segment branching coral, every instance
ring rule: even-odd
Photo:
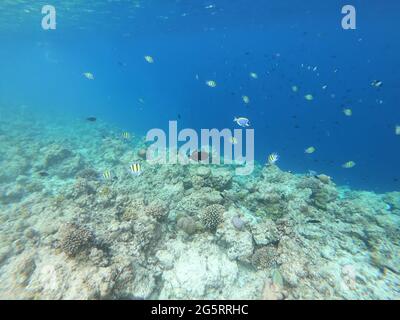
[[[60,249],[64,252],[69,256],[75,256],[79,253],[93,246],[95,238],[93,233],[88,229],[75,223],[67,223],[64,227],[62,231],[63,235],[60,241]]]
[[[168,213],[168,208],[166,204],[161,202],[154,202],[145,207],[144,212],[145,210],[145,214],[150,216],[156,219],[156,220],[160,220],[165,217]]]
[[[277,250],[272,246],[266,246],[260,248],[255,251],[251,259],[252,264],[255,268],[259,269],[270,268],[276,267],[277,263],[278,253],[277,255]]]

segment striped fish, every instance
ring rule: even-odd
[[[110,170],[105,170],[102,175],[104,180],[112,180],[112,174]]]
[[[141,167],[142,166],[138,163],[134,164],[131,164],[129,170],[130,168],[130,173],[135,176],[139,176],[142,172]]]
[[[131,139],[129,138],[131,137],[129,132],[123,132],[122,135],[123,139],[127,140]]]
[[[216,81],[212,80],[208,80],[207,82],[206,80],[206,85],[212,88],[215,88],[217,85]]]
[[[269,165],[273,165],[276,164],[276,163],[279,159],[279,155],[277,153],[273,153],[269,155],[268,158],[268,163]]]
[[[356,166],[356,163],[353,161],[349,161],[342,165],[343,168],[348,169],[352,168]]]

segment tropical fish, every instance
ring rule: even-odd
[[[206,85],[212,88],[214,88],[218,85],[217,84],[214,80],[208,80],[207,82],[206,80]]]
[[[105,170],[102,175],[103,179],[106,180],[112,180],[113,176],[110,170]]]
[[[380,88],[383,84],[383,82],[378,80],[374,80],[371,82],[371,86],[375,87],[376,88]]]
[[[242,117],[237,118],[235,117],[233,121],[237,123],[239,126],[244,127],[248,127],[250,126],[250,122],[249,119]]]
[[[147,62],[151,64],[155,62],[154,61],[153,57],[149,56],[145,56],[144,58]]]
[[[343,108],[343,113],[347,116],[349,117],[352,116],[353,113],[351,109],[347,108],[345,108],[344,110]]]
[[[277,153],[273,153],[269,155],[268,158],[268,163],[269,165],[273,165],[276,164],[276,163],[279,159],[279,155]]]
[[[236,137],[231,137],[230,140],[231,143],[235,145],[239,142],[238,141]]]
[[[326,85],[325,85],[321,88],[324,90],[326,90],[328,86]]]
[[[258,79],[258,75],[256,73],[252,72],[250,73],[250,77],[254,79]]]
[[[395,129],[395,133],[396,135],[400,135],[400,125],[396,125]]]
[[[292,86],[292,91],[294,92],[298,92],[298,87],[296,86]]]
[[[349,161],[347,162],[342,165],[343,168],[348,169],[352,168],[357,164],[353,161]]]
[[[129,140],[131,136],[129,132],[123,132],[122,134],[122,138],[126,140]]]
[[[250,102],[250,98],[247,96],[242,96],[242,99],[245,104],[249,104]]]
[[[89,72],[85,72],[84,74],[83,72],[83,77],[84,75],[87,79],[91,80],[94,80],[95,78],[93,74]]]
[[[314,99],[313,95],[309,94],[307,94],[306,96],[305,94],[305,99],[309,101],[312,101]]]
[[[312,146],[310,147],[306,149],[305,148],[305,153],[310,154],[314,153],[316,151],[315,147]]]
[[[141,166],[139,163],[134,163],[136,164],[131,164],[129,168],[130,172],[132,175],[137,176],[141,175],[142,171]]]

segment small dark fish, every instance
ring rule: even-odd
[[[314,219],[310,219],[312,220],[308,220],[307,223],[317,224],[322,222],[321,221]]]
[[[178,114],[177,118],[180,120],[181,118],[181,114]]]
[[[90,117],[86,118],[87,121],[92,122],[96,122],[97,120],[97,118],[95,117]]]
[[[50,175],[48,173],[44,171],[41,171],[37,173],[42,177],[46,177]]]

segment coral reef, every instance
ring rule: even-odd
[[[296,175],[280,170],[278,166],[257,166],[254,174],[245,177],[235,176],[233,166],[219,166],[194,163],[186,165],[157,165],[143,161],[146,149],[144,142],[124,141],[120,137],[120,129],[99,122],[94,126],[64,117],[56,122],[46,121],[46,116],[28,119],[5,113],[0,124],[0,162],[8,164],[0,166],[0,299],[266,299],[270,300],[293,299],[400,299],[400,192],[393,192],[382,195],[364,191],[354,191],[335,185],[332,178],[326,175]],[[141,160],[143,174],[137,178],[127,174],[127,165]],[[106,182],[101,173],[110,169],[116,178]]]

